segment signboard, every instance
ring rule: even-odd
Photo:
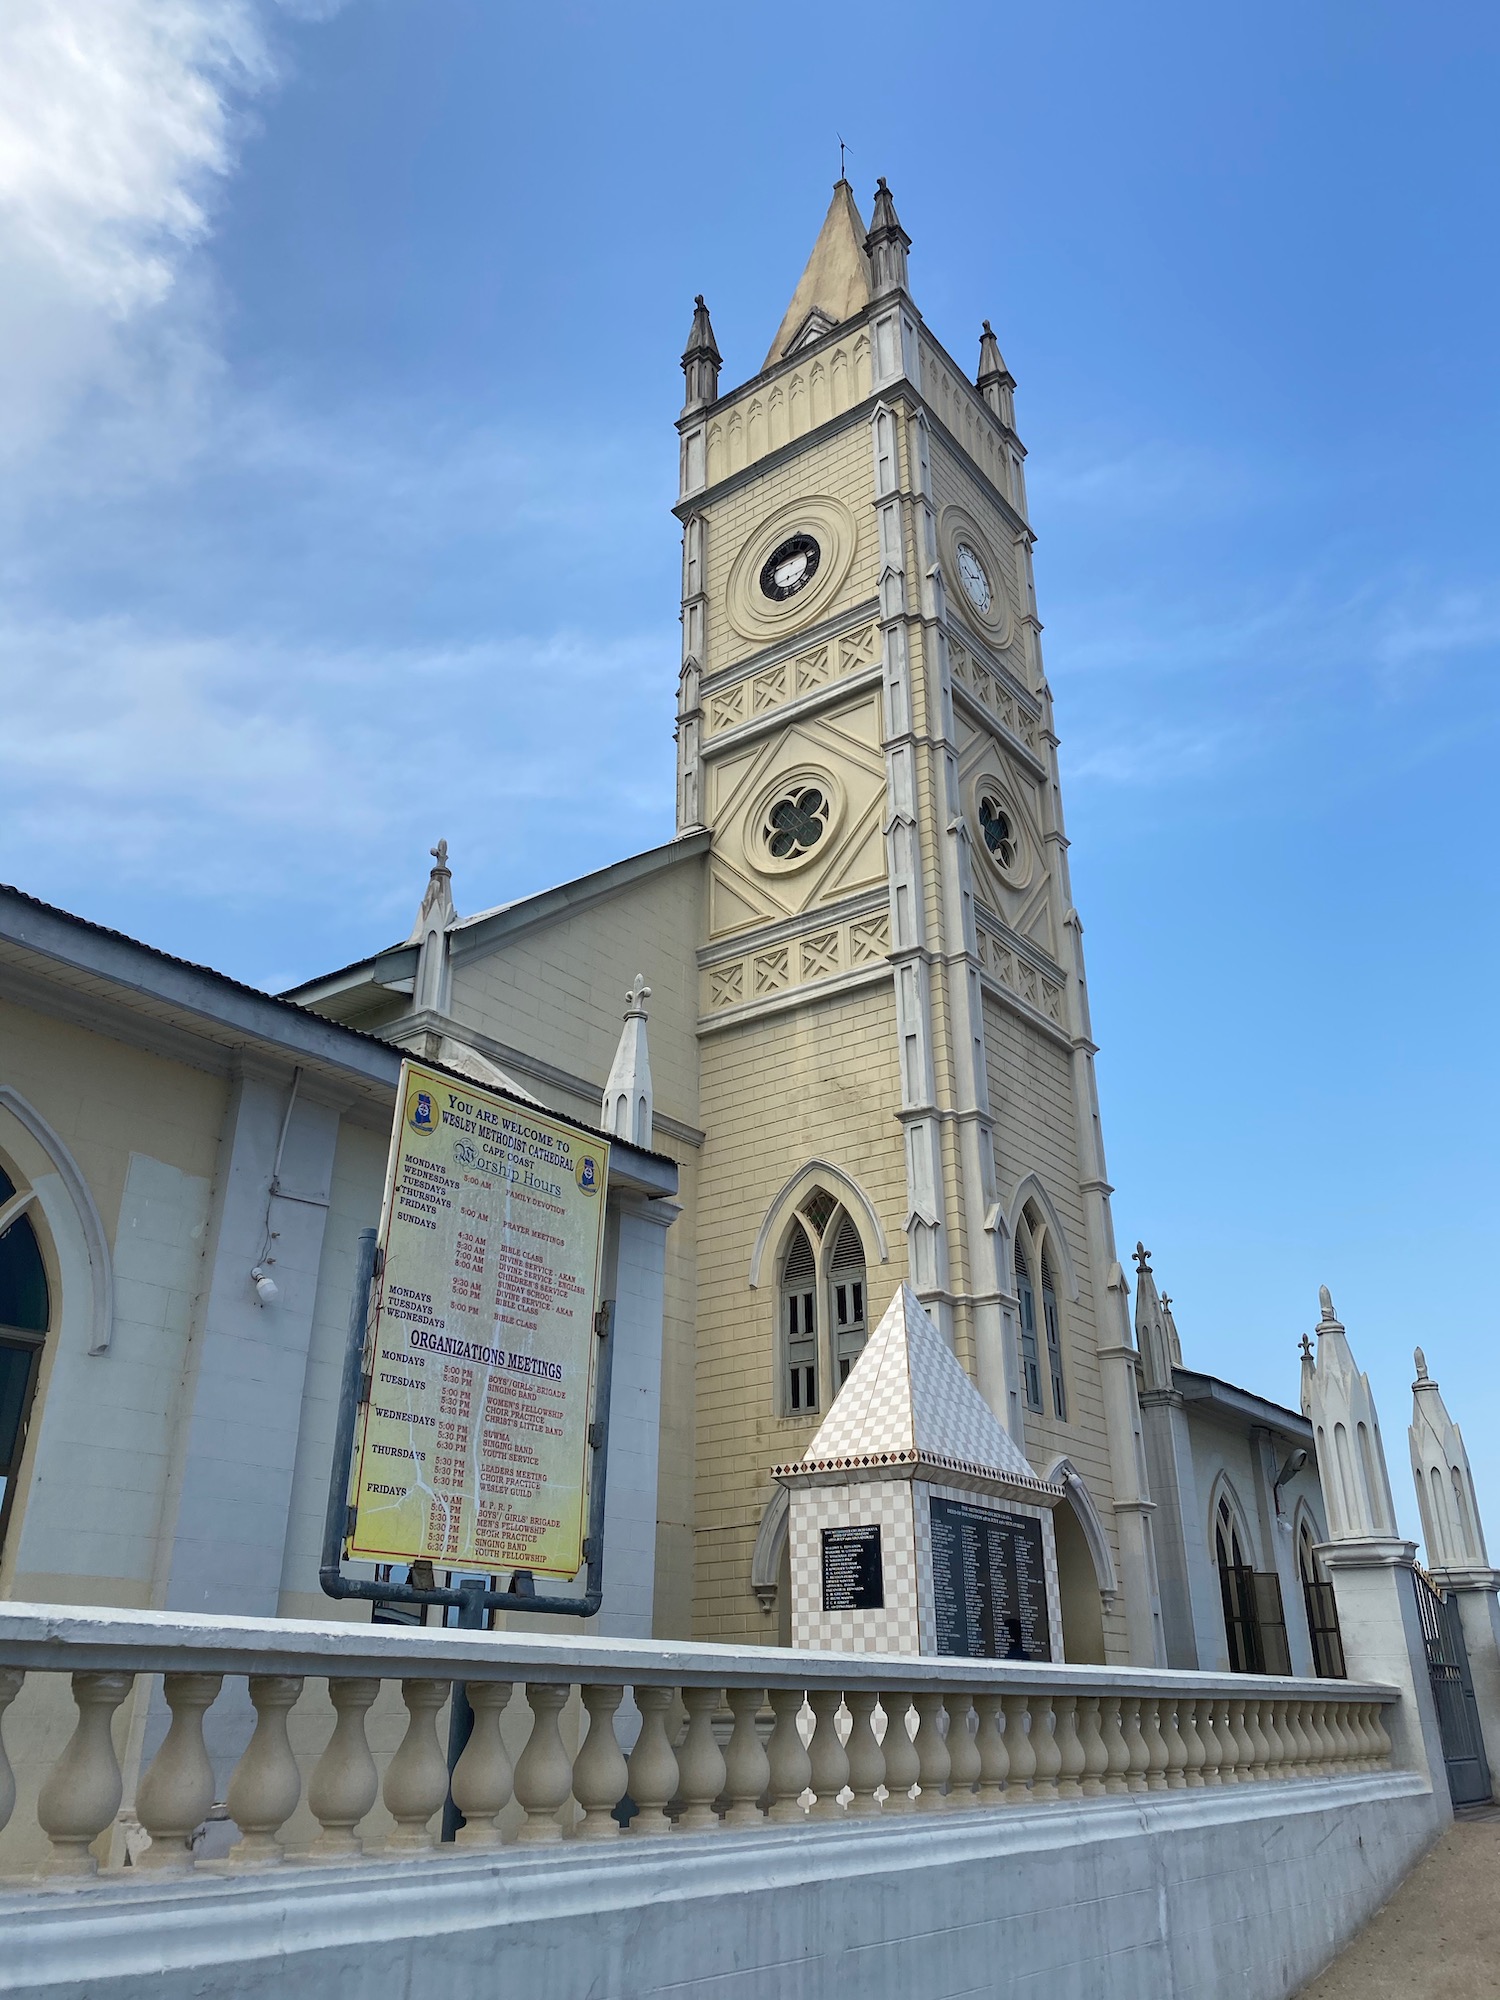
[[[451,1567],[495,1572],[517,1568],[569,1579],[582,1567],[595,1309],[603,1234],[609,1143],[556,1116],[407,1062],[403,1066],[381,1226],[384,1255],[354,1469],[352,1558],[407,1562],[423,1556]]]
[[[1048,1661],[1051,1651],[1041,1523],[1035,1519],[932,1496],[929,1502],[937,1653],[970,1657]]]
[[[824,1611],[884,1608],[881,1532],[878,1524],[821,1530],[822,1553],[822,1602]]]

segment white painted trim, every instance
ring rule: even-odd
[[[1017,1222],[1026,1202],[1034,1202],[1047,1222],[1050,1247],[1055,1247],[1069,1301],[1076,1302],[1080,1295],[1079,1283],[1066,1232],[1054,1203],[1036,1173],[1028,1173],[1018,1184],[1007,1207],[1006,1218],[1008,1241],[1014,1244]]]
[[[757,1595],[769,1590],[772,1604],[779,1587],[780,1565],[788,1541],[790,1490],[779,1485],[762,1516],[752,1555],[751,1584]],[[771,1608],[762,1598],[763,1608]]]
[[[1063,1483],[1091,1553],[1101,1596],[1110,1601],[1118,1592],[1119,1586],[1112,1553],[1102,1519],[1084,1480],[1069,1457],[1062,1455],[1056,1459],[1045,1475],[1048,1480]]]
[[[878,1250],[880,1263],[888,1261],[888,1245],[875,1209],[861,1187],[844,1171],[821,1159],[815,1159],[801,1166],[783,1186],[769,1206],[754,1245],[750,1262],[748,1283],[753,1290],[760,1286],[763,1260],[773,1237],[779,1237],[781,1222],[790,1209],[796,1206],[795,1198],[812,1181],[823,1181],[849,1212],[865,1239],[867,1251],[872,1239]]]
[[[0,1084],[0,1107],[10,1112],[46,1153],[72,1201],[88,1250],[92,1287],[92,1317],[88,1353],[101,1355],[109,1350],[113,1329],[114,1295],[113,1265],[103,1221],[86,1181],[64,1142],[42,1116],[11,1085]]]

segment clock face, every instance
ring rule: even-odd
[[[957,548],[957,561],[960,580],[967,596],[979,612],[988,613],[992,602],[992,590],[986,570],[976,551],[967,542],[959,542]]]
[[[763,594],[774,601],[783,601],[795,595],[809,584],[820,566],[821,551],[817,542],[808,534],[797,534],[781,544],[764,564],[760,574],[760,587]]]

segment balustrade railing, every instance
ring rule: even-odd
[[[486,1634],[9,1605],[0,1608],[0,1730],[27,1676],[68,1676],[74,1723],[36,1793],[37,1874],[48,1879],[93,1874],[125,1786],[111,1722],[140,1676],[159,1675],[170,1722],[134,1789],[133,1817],[149,1838],[132,1856],[144,1879],[199,1869],[258,1870],[290,1859],[285,1830],[301,1809],[318,1827],[294,1858],[316,1863],[582,1841],[865,1822],[878,1816],[1017,1809],[1238,1785],[1334,1778],[1388,1768],[1392,1744],[1382,1716],[1395,1690],[1349,1683],[614,1641],[524,1633]],[[196,1861],[190,1843],[217,1802],[205,1725],[227,1681],[243,1677],[254,1719],[219,1806],[239,1836],[225,1859]],[[309,1770],[299,1760],[289,1725],[311,1682],[325,1682],[334,1721]],[[405,1728],[381,1772],[366,1723],[384,1683],[399,1682]],[[465,1687],[474,1725],[450,1778],[441,1719],[454,1684]],[[450,1789],[464,1822],[453,1845],[439,1848],[438,1827]],[[12,1818],[17,1786],[0,1746],[0,1829]],[[379,1798],[386,1809],[378,1844],[360,1834]],[[627,1689],[635,1738],[617,1728]]]

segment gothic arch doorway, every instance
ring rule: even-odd
[[[1053,1511],[1065,1660],[1070,1664],[1104,1664],[1103,1605],[1092,1554],[1082,1525],[1070,1499],[1063,1500]]]

